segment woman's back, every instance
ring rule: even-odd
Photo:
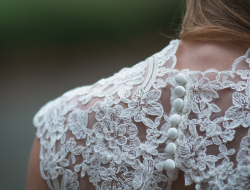
[[[69,92],[49,103],[38,112],[34,119],[34,125],[38,128],[37,137],[40,138],[41,148],[40,156],[41,162],[41,175],[51,189],[172,189],[188,189],[184,184],[193,189],[196,183],[196,189],[249,189],[250,146],[250,117],[249,110],[250,82],[249,77],[250,51],[245,48],[214,42],[183,41],[175,40],[160,52],[131,68],[126,68],[113,76],[99,81],[92,85],[78,88]],[[183,176],[185,172],[185,182]]]
[[[225,71],[232,70],[232,66],[234,62],[238,58],[245,54],[247,51],[246,47],[235,44],[229,44],[216,41],[204,41],[186,40],[180,42],[178,49],[176,53],[177,61],[175,68],[179,70],[186,69],[193,71],[195,70],[204,72],[210,69],[215,69],[219,71]],[[223,117],[226,111],[232,104],[232,89],[226,88],[224,89],[219,89],[218,92],[219,98],[213,101],[221,110],[216,117]],[[226,147],[229,149],[233,148],[236,149],[236,154],[238,151],[240,142],[243,136],[245,136],[247,132],[247,129],[241,128],[237,128],[235,131],[237,132],[237,136],[231,141],[226,143]],[[180,173],[177,180],[173,182],[172,189],[195,189],[195,184],[188,186],[189,187],[184,186],[185,180],[184,176],[184,172],[180,171]],[[219,150],[216,150],[216,146],[207,147],[207,153],[214,155]],[[199,135],[204,137],[204,133],[198,127],[197,132]],[[243,64],[241,69],[249,70],[248,64]],[[233,155],[231,158],[234,164],[234,167],[236,167],[237,163],[235,158]],[[215,76],[211,75],[206,75],[210,80],[214,80]],[[204,187],[204,189],[209,189],[208,187]],[[220,189],[223,187],[217,187]],[[193,118],[192,116],[189,117]]]
[[[35,167],[40,162],[41,184],[46,181],[50,189],[159,189],[224,189],[250,189],[250,81],[250,72],[249,68],[250,60],[250,38],[250,4],[248,0],[187,0],[187,7],[180,34],[180,40],[173,40],[166,48],[131,68],[126,68],[106,79],[102,79],[94,84],[78,88],[68,92],[45,106],[37,113],[34,119],[34,125],[38,128],[37,136],[40,140],[41,148],[39,161],[36,151],[39,147],[37,139],[33,149],[30,165],[34,162]],[[38,166],[35,171],[30,170],[29,180],[38,178],[32,176],[40,171]]]

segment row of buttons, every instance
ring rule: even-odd
[[[176,75],[175,80],[178,85],[179,83],[179,86],[175,87],[174,92],[177,97],[173,102],[173,106],[177,111],[181,111],[184,105],[183,99],[180,97],[183,97],[185,95],[186,91],[184,87],[180,85],[184,85],[186,82],[186,76],[182,73],[180,73]],[[169,171],[173,170],[175,167],[175,162],[171,159],[167,159],[164,163],[164,169],[168,170]],[[165,152],[169,154],[174,154],[176,150],[176,144],[172,142],[170,144],[169,142],[165,149]],[[167,134],[170,139],[176,139],[178,134],[178,130],[174,127],[173,127],[169,129]],[[180,122],[181,118],[179,114],[174,114],[170,117],[170,121],[172,125],[178,125]]]

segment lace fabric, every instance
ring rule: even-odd
[[[250,189],[250,70],[250,49],[242,56],[235,60],[230,70],[220,71],[213,69],[209,69],[203,72],[184,69],[180,71],[174,68],[177,61],[175,54],[180,40],[172,40],[169,45],[159,52],[130,68],[124,68],[110,77],[98,81],[92,85],[80,87],[70,91],[43,106],[35,116],[33,122],[37,130],[36,134],[40,141],[40,170],[42,178],[46,181],[50,190],[73,190],[89,188],[104,190],[141,189],[171,190],[172,181],[176,180],[180,170],[185,171],[185,185],[196,183],[196,190],[219,189],[235,189],[239,190]],[[172,104],[177,97],[174,92],[177,85],[175,78],[180,72],[186,76],[185,91],[183,98],[183,108],[178,112]],[[168,131],[171,127],[171,115],[179,113],[180,121],[176,128],[178,132],[176,139],[169,138]],[[164,162],[168,159],[174,160],[175,167],[172,171],[164,169]],[[169,143],[173,143],[177,146],[174,154],[167,153],[165,148]]]

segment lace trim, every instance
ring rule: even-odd
[[[40,140],[41,147],[40,158],[40,165],[41,175],[51,189],[80,189],[80,181],[87,176],[89,181],[98,189],[171,189],[172,181],[177,180],[179,169],[185,171],[185,186],[196,182],[196,189],[249,189],[250,168],[250,132],[249,128],[250,122],[250,73],[249,69],[250,59],[250,48],[245,54],[234,61],[231,71],[218,71],[214,69],[209,69],[204,72],[175,69],[176,61],[175,53],[178,47],[179,41],[175,40],[160,52],[130,68],[125,68],[111,77],[100,80],[92,85],[78,88],[69,92],[45,105],[34,117],[34,124],[37,128],[37,136]],[[172,104],[177,97],[174,92],[176,85],[175,76],[181,72],[188,78],[185,85],[186,93],[183,99],[183,108],[181,112],[177,112]],[[170,139],[168,131],[171,127],[171,115],[180,113],[181,118],[178,127],[178,135],[176,140]],[[217,104],[221,91],[230,89],[232,93],[232,105],[227,103],[228,108],[221,107]],[[164,88],[170,88],[171,94],[170,98],[171,110],[169,114],[164,111],[161,101]],[[164,170],[164,162],[169,159],[175,160],[176,168],[170,171]],[[230,143],[235,141],[236,132],[242,136],[239,148],[228,148]],[[166,153],[163,148],[171,142],[176,145],[176,152],[172,154]],[[145,141],[140,130],[146,128]]]

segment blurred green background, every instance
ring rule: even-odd
[[[178,38],[178,29],[180,25],[185,0],[130,1],[126,0],[109,1],[105,0],[79,1],[15,1],[9,0],[0,2],[0,61],[1,65],[0,74],[1,97],[0,104],[1,125],[0,138],[0,175],[1,189],[8,190],[25,189],[26,172],[29,156],[36,130],[32,123],[33,116],[45,103],[76,87],[91,84],[102,78],[109,77],[124,67],[130,67],[164,48],[171,39]],[[162,34],[169,36],[165,38]]]

